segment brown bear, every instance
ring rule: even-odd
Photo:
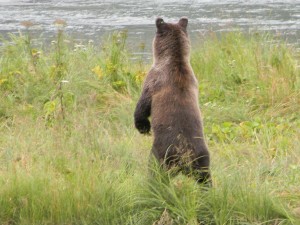
[[[135,127],[143,134],[150,132],[151,126],[154,134],[154,142],[152,148],[152,153],[158,161],[168,169],[177,168],[185,174],[194,176],[199,183],[211,184],[209,166],[210,161],[208,149],[204,139],[203,130],[198,100],[198,82],[193,72],[190,62],[190,43],[187,32],[188,18],[182,17],[177,24],[167,23],[161,18],[156,18],[156,34],[153,42],[154,62],[145,80],[141,96],[137,104],[134,114]],[[151,116],[151,125],[148,117]]]

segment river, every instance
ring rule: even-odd
[[[75,39],[79,40],[100,40],[103,35],[115,30],[120,30],[124,29],[128,30],[129,42],[134,44],[142,42],[146,44],[146,49],[150,49],[152,39],[155,32],[154,21],[157,16],[162,16],[167,22],[171,21],[175,22],[182,16],[187,16],[189,19],[189,32],[192,40],[211,31],[218,32],[224,32],[236,29],[247,31],[269,31],[281,35],[290,42],[299,44],[300,40],[300,0],[188,0],[156,0],[152,1],[148,0],[143,1],[133,0],[126,1],[110,0],[27,0],[0,0],[0,34],[5,36],[9,33],[16,33],[20,30],[24,29],[21,24],[22,21],[31,21],[36,25],[31,28],[32,32],[44,38],[51,38],[56,34],[56,29],[52,22],[59,18],[67,22],[66,32]]]

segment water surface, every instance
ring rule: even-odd
[[[161,16],[167,21],[171,21],[175,22],[182,16],[187,16],[189,19],[189,29],[190,35],[193,41],[198,35],[205,35],[208,31],[221,32],[237,29],[247,31],[251,30],[270,31],[282,35],[291,42],[295,43],[299,43],[300,17],[300,0],[191,0],[165,0],[153,1],[147,0],[143,1],[133,0],[126,1],[110,0],[28,0],[0,0],[0,33],[4,35],[8,33],[15,33],[25,28],[19,24],[23,21],[32,21],[37,25],[31,28],[33,32],[45,38],[50,38],[55,35],[56,29],[53,23],[56,18],[64,19],[67,23],[66,32],[76,39],[83,40],[100,40],[103,35],[112,31],[126,29],[128,30],[129,40],[132,44],[143,42],[146,44],[146,49],[150,49],[152,39],[155,32],[154,21],[157,16]]]

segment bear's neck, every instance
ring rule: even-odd
[[[172,66],[180,66],[184,65],[189,64],[189,55],[183,55],[177,54],[171,51],[168,53],[169,52],[164,52],[156,55],[154,58],[155,65],[156,64],[168,64],[168,65],[172,64]]]
[[[190,56],[189,51],[189,46],[185,46],[185,45],[179,42],[180,43],[177,42],[172,45],[164,46],[157,46],[157,47],[154,51],[154,64],[157,65],[162,65],[171,66],[172,68],[176,67],[180,67],[184,66],[189,65]]]

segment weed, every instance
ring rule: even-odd
[[[193,49],[191,62],[199,81],[199,97],[206,137],[211,154],[211,168],[214,185],[210,190],[197,185],[193,179],[181,175],[173,177],[156,167],[152,168],[153,176],[149,176],[148,160],[152,142],[151,137],[142,137],[134,129],[132,120],[133,110],[140,92],[146,69],[149,65],[140,60],[130,61],[131,56],[126,47],[127,32],[112,33],[99,47],[94,43],[75,43],[64,32],[65,21],[57,20],[57,35],[51,47],[35,46],[29,29],[23,34],[10,36],[0,48],[0,224],[192,224],[299,224],[300,177],[299,155],[300,98],[299,59],[293,48],[280,41],[273,39],[268,35],[258,34],[247,36],[238,32],[225,34],[218,38],[214,35],[203,40],[201,44]]]

